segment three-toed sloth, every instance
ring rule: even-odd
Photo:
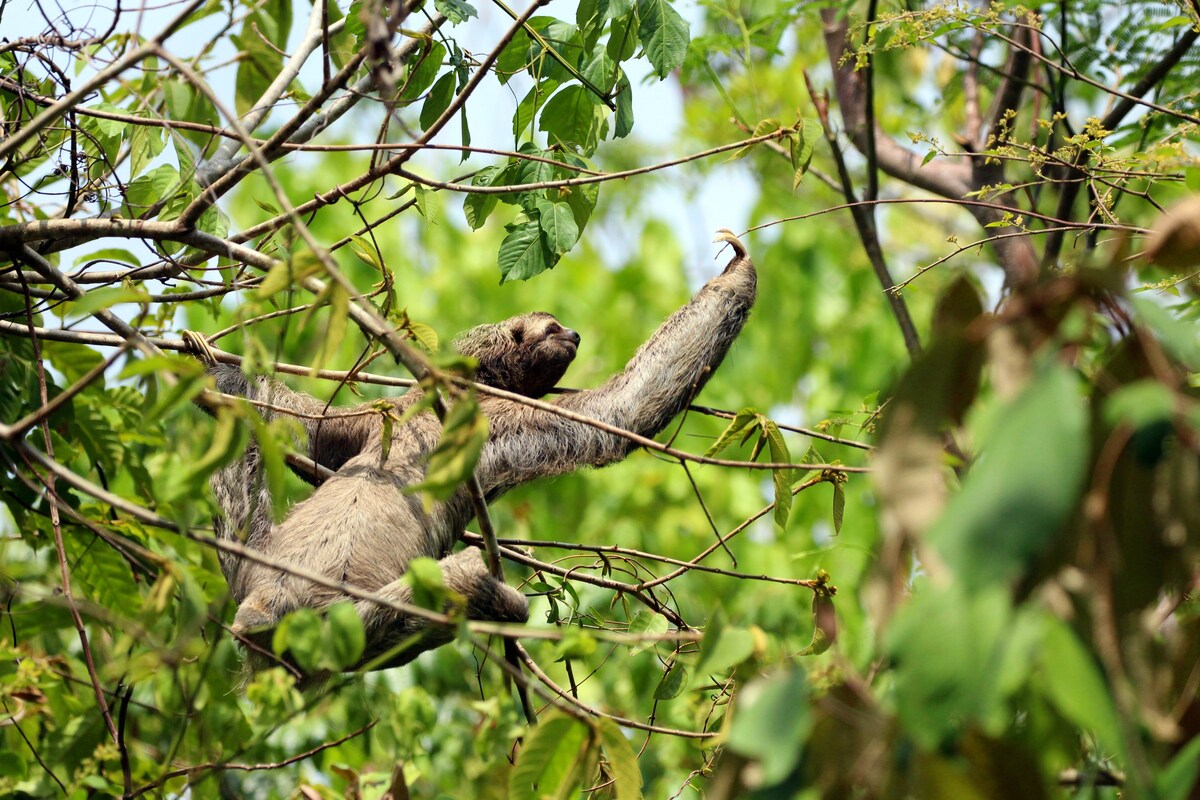
[[[214,474],[211,485],[224,517],[217,521],[218,536],[237,539],[280,562],[293,564],[407,605],[412,602],[412,589],[404,577],[409,560],[422,556],[438,559],[447,587],[465,597],[469,619],[522,622],[529,616],[525,596],[489,575],[478,549],[450,551],[475,513],[466,487],[460,487],[448,500],[429,505],[403,489],[423,480],[428,456],[440,439],[440,423],[432,413],[422,413],[392,430],[386,459],[382,458],[382,425],[378,414],[326,417],[324,402],[267,378],[247,379],[236,366],[209,363],[219,390],[298,412],[307,434],[307,455],[335,473],[276,524],[270,518],[271,505],[257,449],[252,445],[240,460]],[[740,242],[728,234],[735,255],[729,265],[664,322],[621,371],[598,388],[558,395],[552,405],[649,438],[658,433],[689,404],[722,360],[746,320],[756,296],[756,271]],[[583,466],[600,467],[624,459],[637,445],[600,428],[508,399],[482,394],[479,401],[491,431],[474,471],[488,501],[532,479],[566,473]],[[456,350],[478,360],[477,382],[536,398],[553,388],[575,356],[580,337],[549,314],[536,312],[472,329],[455,340]],[[289,612],[302,608],[319,609],[350,597],[295,575],[223,552],[220,563],[238,607],[233,630],[244,635],[269,628]],[[399,665],[453,638],[453,630],[369,601],[354,601],[367,633],[363,664],[389,653],[376,667]],[[399,414],[418,400],[419,388],[393,400]]]

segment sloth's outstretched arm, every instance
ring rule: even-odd
[[[666,320],[620,372],[596,389],[563,395],[554,404],[647,437],[659,433],[679,413],[686,408],[720,364],[747,319],[756,296],[756,271],[742,244],[731,236],[724,239],[734,246],[735,256],[722,273],[711,280],[685,305]],[[503,401],[487,408],[493,431],[477,469],[485,489],[494,496],[514,486],[542,476],[565,473],[581,466],[602,466],[622,459],[637,446],[629,440],[555,414]]]

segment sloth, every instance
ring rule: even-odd
[[[439,441],[441,426],[435,415],[426,411],[393,428],[386,458],[382,446],[383,427],[377,414],[326,416],[324,402],[265,377],[247,379],[239,369],[204,357],[205,346],[193,335],[188,339],[223,393],[243,396],[306,415],[299,418],[307,434],[307,455],[335,473],[276,524],[269,518],[271,505],[257,449],[252,445],[240,459],[212,476],[213,493],[224,516],[216,521],[217,536],[239,540],[280,562],[292,563],[405,605],[414,601],[405,573],[409,561],[422,555],[438,560],[446,587],[464,597],[468,619],[524,623],[529,615],[525,596],[490,575],[477,548],[450,552],[475,513],[466,487],[459,487],[447,500],[431,504],[403,490],[423,480],[428,456]],[[742,244],[730,233],[721,234],[735,252],[729,264],[661,325],[621,371],[597,388],[557,395],[552,405],[646,437],[655,436],[690,403],[719,365],[745,323],[756,296],[756,271]],[[619,462],[637,446],[629,440],[588,424],[506,398],[481,394],[479,404],[491,427],[474,472],[488,502],[530,480]],[[555,387],[576,355],[581,338],[548,313],[535,312],[471,329],[454,341],[458,351],[477,360],[477,382],[536,398]],[[232,628],[236,635],[257,641],[287,613],[302,608],[320,609],[350,598],[336,590],[224,552],[220,564],[238,608]],[[362,662],[376,668],[398,666],[454,638],[454,630],[367,600],[353,600],[367,636]],[[392,401],[400,415],[418,401],[421,390],[416,388]]]

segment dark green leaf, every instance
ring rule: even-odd
[[[421,109],[419,120],[422,129],[427,130],[436,122],[449,106],[454,98],[456,79],[453,72],[447,72],[437,79],[429,93]]]
[[[569,251],[579,238],[579,230],[570,206],[564,202],[557,203],[539,199],[536,204],[539,215],[539,222],[545,242],[551,251],[557,255],[561,255]]]
[[[654,699],[663,701],[675,698],[684,690],[688,681],[688,670],[680,663],[676,662],[669,667],[662,677],[654,693]]]
[[[576,144],[589,154],[593,151],[598,142],[601,119],[598,101],[592,93],[580,85],[569,85],[550,98],[543,109],[539,121],[539,129],[547,133],[555,140]]]
[[[638,13],[640,20],[638,36],[652,65],[660,79],[664,79],[682,64],[687,51],[690,36],[687,24],[666,0],[638,0]]]
[[[544,271],[553,265],[553,255],[549,253],[541,233],[540,225],[535,221],[531,221],[510,227],[508,234],[502,243],[498,255],[498,264],[503,282],[511,280],[526,280]]]

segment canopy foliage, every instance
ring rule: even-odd
[[[805,4],[591,0],[572,6],[494,4],[192,0],[152,8],[0,3],[0,502],[4,636],[0,637],[0,794],[17,796],[592,797],[1194,797],[1200,770],[1200,403],[1200,283],[1200,16],[1196,2]],[[491,506],[510,581],[531,596],[532,623],[500,630],[461,622],[459,640],[398,671],[343,676],[303,693],[283,665],[246,677],[212,537],[208,476],[258,437],[281,513],[312,489],[286,468],[295,428],[266,424],[245,404],[202,414],[206,378],[179,335],[193,329],[251,374],[275,372],[334,405],[393,395],[413,375],[442,392],[458,415],[430,469],[430,492],[467,479],[484,430],[455,377],[464,367],[444,343],[463,328],[534,309],[551,311],[584,337],[569,385],[597,385],[716,268],[706,240],[717,227],[739,228],[760,270],[760,300],[732,355],[664,443],[608,470],[533,483]],[[290,616],[274,639],[301,661],[333,670],[355,661],[363,644],[357,616],[338,609]],[[502,637],[522,642],[523,662],[506,665]],[[524,715],[513,683],[526,693],[539,722]]]

